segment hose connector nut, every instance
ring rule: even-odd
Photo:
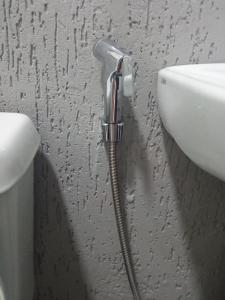
[[[123,128],[124,124],[123,122],[115,123],[107,123],[102,120],[102,124],[103,138],[105,142],[117,142],[121,141],[123,132]]]

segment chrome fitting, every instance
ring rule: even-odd
[[[107,123],[102,120],[102,124],[103,138],[105,142],[117,142],[121,141],[123,132],[123,126],[124,126],[123,122],[117,123]]]
[[[110,41],[106,39],[100,39],[95,45],[93,50],[96,57],[103,63],[102,74],[102,81],[104,93],[104,113],[102,123],[103,134],[103,138],[105,142],[117,142],[121,141],[122,137],[123,128],[122,115],[122,102],[124,97],[129,97],[133,95],[133,83],[132,64],[131,57],[119,49]]]

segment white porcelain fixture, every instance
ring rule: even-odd
[[[176,66],[170,67],[160,70],[158,78],[158,94],[160,113],[164,126],[172,136],[183,151],[190,159],[203,169],[225,181],[225,85],[225,64],[220,63],[218,64],[207,64]]]
[[[33,296],[33,159],[37,151],[40,141],[39,136],[30,119],[25,115],[14,113],[0,113],[0,300],[31,300]]]

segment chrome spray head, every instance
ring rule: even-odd
[[[95,56],[103,63],[102,76],[102,83],[104,91],[104,114],[102,122],[103,134],[104,140],[107,142],[116,142],[121,140],[122,136],[123,126],[121,108],[121,102],[124,97],[129,97],[133,95],[133,79],[132,70],[131,57],[120,50],[114,46],[112,42],[106,39],[100,39],[95,45],[93,51]]]

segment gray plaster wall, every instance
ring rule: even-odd
[[[135,92],[134,99],[124,102],[125,126],[124,140],[120,150],[121,159],[120,168],[122,191],[138,285],[143,299],[154,300],[219,300],[225,299],[225,187],[223,183],[205,173],[187,159],[161,126],[158,112],[156,91],[158,70],[168,65],[210,62],[225,62],[225,4],[224,0],[65,0],[0,0],[0,110],[25,113],[33,120],[41,136],[41,147],[35,161],[35,254],[36,300],[132,300],[123,265],[114,218],[106,153],[101,139],[100,118],[103,109],[102,90],[100,82],[100,65],[92,55],[92,47],[97,38],[108,35],[130,52],[134,58]]]

